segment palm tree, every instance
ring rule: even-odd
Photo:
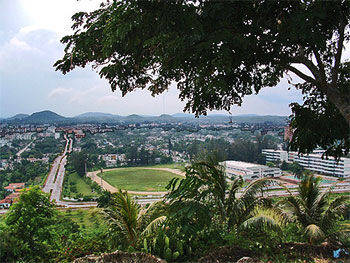
[[[251,183],[243,190],[243,179],[240,177],[235,178],[231,183],[228,182],[225,173],[224,168],[217,163],[214,158],[209,157],[208,160],[197,162],[186,168],[186,179],[173,179],[168,186],[169,193],[168,195],[170,220],[177,225],[185,228],[185,230],[194,235],[205,227],[209,227],[213,224],[221,225],[226,225],[229,232],[236,231],[248,226],[248,224],[243,225],[248,219],[254,216],[255,209],[270,202],[261,195],[262,190],[270,184],[274,180],[259,179]],[[278,222],[260,213],[259,216],[261,220],[251,221],[249,225],[255,224],[273,229]]]
[[[102,210],[102,214],[104,218],[108,223],[110,227],[111,233],[116,233],[121,240],[125,248],[130,246],[135,248],[141,235],[144,231],[149,232],[157,228],[166,218],[158,215],[160,214],[154,211],[158,210],[162,213],[161,209],[164,205],[160,202],[154,203],[146,209],[141,207],[126,191],[119,190],[119,192],[113,193],[111,196],[111,200],[108,206]]]
[[[141,214],[140,212],[141,210],[140,206],[133,200],[127,192],[122,192],[120,189],[119,192],[113,193],[111,198],[110,205],[105,208],[102,212],[103,217],[107,220],[111,229],[119,233],[123,239],[125,245],[135,247],[137,239],[138,232],[138,228],[140,221],[139,219]]]
[[[350,196],[341,196],[336,198],[332,201],[330,201],[330,197],[334,185],[330,187],[325,191],[321,192],[320,184],[321,178],[310,175],[304,177],[299,184],[298,191],[298,196],[293,196],[290,192],[290,196],[278,203],[284,210],[286,215],[299,225],[308,239],[310,243],[315,243],[323,240],[328,237],[336,237],[339,232],[336,228],[337,219],[344,214],[346,206],[346,201],[350,199]]]

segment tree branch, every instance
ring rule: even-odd
[[[313,75],[315,79],[319,79],[320,78],[320,74],[318,68],[309,60],[305,57],[301,56],[298,56],[294,57],[290,60],[294,63],[299,63],[304,65],[310,70]]]
[[[288,65],[287,64],[286,69],[291,71],[304,80],[311,83],[312,84],[316,86],[319,86],[319,82],[311,77],[303,73],[294,67],[290,65]]]
[[[321,81],[323,85],[326,85],[327,81],[325,69],[322,61],[320,55],[316,49],[313,49],[313,52],[316,58],[317,63],[319,67]]]
[[[337,45],[337,53],[335,56],[335,60],[333,69],[332,73],[332,85],[335,86],[337,82],[338,78],[338,72],[340,64],[341,57],[343,49],[343,45],[345,32],[346,23],[345,19],[343,19],[340,25],[339,32],[339,37]]]

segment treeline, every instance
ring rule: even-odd
[[[128,146],[130,147],[125,147],[125,153],[128,166],[147,165],[151,165],[157,163],[168,163],[172,161],[172,158],[168,155],[162,153],[156,150],[147,150],[143,147],[139,148],[136,146]]]
[[[7,159],[5,160],[11,159],[9,158],[15,156],[16,152],[16,150],[12,147],[10,147],[6,145],[1,147],[0,148],[0,159]]]
[[[173,145],[173,149],[180,152],[183,151],[187,154],[190,160],[194,160],[201,159],[205,156],[209,154],[215,153],[218,157],[219,161],[228,160],[242,161],[263,164],[265,164],[265,159],[261,152],[262,149],[277,149],[277,144],[276,140],[273,136],[265,135],[266,136],[257,135],[254,140],[248,139],[244,139],[240,138],[231,143],[223,139],[208,139],[204,142],[196,140],[192,143],[184,146],[184,143],[176,143]]]
[[[80,157],[75,156],[75,160],[78,161],[84,155],[87,162],[87,168],[90,169],[93,167],[96,168],[105,168],[105,162],[97,157],[100,155],[107,154],[125,154],[125,157],[127,166],[151,165],[157,163],[168,163],[172,161],[172,159],[169,154],[165,154],[157,150],[148,150],[143,147],[139,147],[135,145],[125,145],[124,147],[120,148],[108,146],[104,149],[98,148],[96,143],[92,141],[88,141],[81,145],[81,153]],[[117,166],[119,166],[121,162],[117,159]],[[80,168],[77,169],[80,170]]]

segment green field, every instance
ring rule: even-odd
[[[160,164],[149,166],[146,167],[150,168],[168,168],[177,169],[183,171],[186,164],[187,163],[172,163],[168,164]]]
[[[59,211],[59,215],[64,217],[65,218],[69,218],[76,223],[83,229],[84,229],[89,232],[96,231],[102,231],[105,227],[106,229],[107,225],[106,222],[104,222],[101,215],[100,214],[101,209],[99,208],[92,208],[88,209],[63,209]]]
[[[111,171],[107,171],[103,173],[103,179],[113,186],[121,189],[133,191],[166,191],[166,186],[171,179],[175,177],[178,178],[182,178],[182,177],[173,173],[167,171],[147,169],[145,169],[141,168],[121,168]],[[100,174],[97,175],[100,176]]]
[[[70,173],[72,174],[67,174],[67,179],[65,182],[64,186],[65,188],[63,192],[63,196],[71,198],[77,198],[83,196],[89,197],[93,197],[96,196],[96,193],[92,191],[91,187],[76,173]]]

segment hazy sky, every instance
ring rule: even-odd
[[[19,113],[25,113],[30,114],[37,111],[51,110],[65,116],[73,116],[90,111],[106,112],[124,115],[132,114],[159,115],[163,113],[172,114],[182,112],[185,103],[178,100],[178,91],[173,87],[167,92],[154,98],[146,91],[137,91],[122,97],[120,92],[112,92],[106,80],[100,78],[90,67],[85,69],[77,69],[65,75],[55,71],[52,65],[63,56],[63,45],[58,41],[65,35],[71,33],[71,16],[77,11],[89,11],[98,8],[98,1],[80,0],[0,0],[0,117],[9,117]],[[282,81],[277,87],[262,90],[259,95],[254,95],[244,98],[242,107],[234,106],[231,110],[232,115],[243,114],[267,114],[290,115],[289,103],[294,102],[301,102],[302,97],[299,91],[294,89],[288,90],[286,81]]]

